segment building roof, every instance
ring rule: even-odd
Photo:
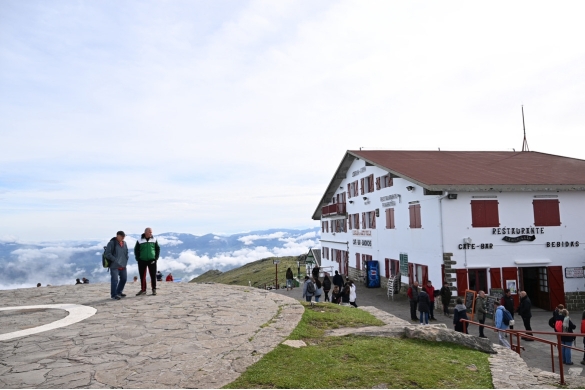
[[[474,151],[410,151],[368,150],[350,151],[346,153],[312,218],[320,220],[321,206],[327,204],[344,178],[352,162],[356,159],[362,159],[369,165],[376,166],[387,171],[397,177],[403,178],[432,191],[585,191],[585,160],[571,158],[536,152],[514,152],[502,151],[496,152]]]

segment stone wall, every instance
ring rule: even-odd
[[[575,311],[580,312],[585,310],[585,291],[580,291],[576,292],[565,292],[565,304],[569,312]],[[575,314],[571,314],[571,318],[575,318]]]

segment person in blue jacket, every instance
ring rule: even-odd
[[[504,310],[506,310],[503,305],[498,302],[494,302],[495,316],[495,326],[498,330],[498,334],[499,340],[500,345],[504,346],[509,349],[511,349],[510,345],[506,338],[506,333],[499,330],[507,330],[508,326],[503,322]]]

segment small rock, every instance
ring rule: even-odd
[[[388,387],[386,383],[380,383],[380,384],[373,386],[372,389],[387,389]]]
[[[477,367],[473,364],[466,366],[466,368],[472,371],[477,371]]]
[[[287,340],[282,343],[283,344],[294,348],[298,348],[307,346],[307,345],[304,341],[300,340]]]
[[[459,361],[455,360],[451,360],[450,363],[455,364],[459,364]]]

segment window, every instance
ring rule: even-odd
[[[409,205],[410,225],[410,228],[420,228],[422,227],[421,223],[421,219],[420,204]]]
[[[386,273],[385,274],[386,278],[392,277],[397,275],[400,272],[399,267],[399,261],[397,260],[390,259],[386,258],[385,261],[385,269]]]
[[[351,198],[352,196],[353,191],[352,190],[352,183],[348,183],[347,185],[348,191],[347,190],[348,196],[348,198]]]
[[[394,213],[394,208],[389,208],[385,210],[386,216],[386,228],[389,229],[393,229],[395,228]]]
[[[547,271],[546,267],[539,267],[539,290],[542,292],[548,293],[548,278]]]
[[[551,200],[533,200],[534,220],[534,226],[560,226],[561,224],[560,217],[559,202],[556,198]]]
[[[472,218],[472,227],[499,227],[498,200],[471,200]]]
[[[370,211],[372,212],[363,212],[362,215],[362,229],[375,229],[376,227],[376,218],[375,211]]]
[[[418,281],[420,286],[426,286],[426,282],[428,281],[428,266],[425,265],[415,264],[413,268],[414,273],[413,280]]]
[[[384,188],[391,187],[393,184],[392,178],[391,178],[390,174],[389,174],[376,178],[376,189],[380,190]]]
[[[347,232],[347,224],[346,219],[338,219],[331,222],[334,223],[334,230],[332,230],[333,233],[333,231],[337,233],[343,232]]]
[[[365,178],[366,189],[365,193],[370,193],[374,191],[374,175],[372,174]]]

